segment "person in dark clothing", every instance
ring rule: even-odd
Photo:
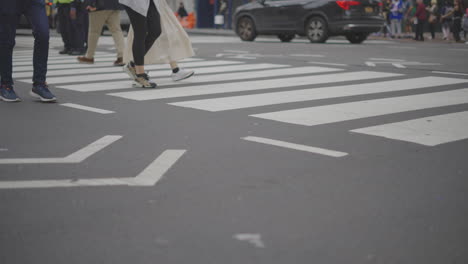
[[[124,66],[124,70],[131,76],[136,75],[134,86],[142,88],[156,88],[156,83],[150,81],[148,76],[144,69],[144,57],[149,50],[162,33],[160,15],[155,5],[153,0],[149,0],[149,6],[143,7],[145,15],[135,10],[142,10],[141,5],[144,3],[139,3],[135,1],[127,4],[128,1],[119,0],[120,3],[123,4],[131,22],[132,27],[134,31],[134,36],[132,49],[134,61]]]
[[[47,65],[49,45],[49,24],[45,9],[45,0],[1,0],[0,5],[0,99],[9,102],[16,102],[20,101],[13,88],[14,83],[12,78],[13,64],[13,49],[15,45],[16,29],[20,15],[24,14],[28,19],[32,26],[34,41],[33,68],[34,68],[33,77],[33,86],[30,93],[33,97],[38,98],[42,101],[52,102],[56,100],[55,96],[49,91],[46,82]]]
[[[462,5],[461,1],[457,0],[455,0],[453,10],[447,14],[441,17],[443,18],[447,17],[452,16],[453,23],[452,30],[453,36],[456,42],[462,42],[460,38],[460,33],[462,29],[461,27],[461,23],[463,16]]]
[[[416,11],[415,16],[417,22],[416,27],[415,40],[420,41],[424,41],[423,33],[424,31],[424,26],[426,22],[427,16],[426,8],[423,2],[423,0],[417,0],[417,7]]]
[[[188,14],[184,6],[183,2],[180,2],[179,7],[177,12],[179,17],[182,18],[187,17],[188,15]]]
[[[58,8],[58,15],[60,30],[64,44],[64,49],[58,53],[62,54],[77,55],[83,55],[86,49],[85,45],[87,38],[88,19],[84,1],[82,0],[54,0]]]

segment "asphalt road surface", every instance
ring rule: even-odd
[[[14,57],[15,89],[23,101],[19,103],[0,103],[0,264],[7,264],[94,264],[151,264],[241,264],[308,264],[312,263],[331,264],[466,264],[468,258],[468,44],[398,42],[389,40],[370,40],[361,45],[352,45],[339,38],[317,46],[300,39],[286,44],[272,38],[260,38],[252,43],[244,43],[233,37],[193,35],[192,39],[197,55],[182,62],[181,67],[195,70],[195,77],[175,83],[171,79],[168,65],[149,65],[150,76],[160,85],[152,90],[134,88],[121,68],[111,66],[115,57],[111,37],[102,37],[95,65],[79,65],[74,57],[57,54],[62,45],[59,38],[51,38],[48,83],[59,99],[56,104],[43,104],[30,99],[32,37],[20,36]]]

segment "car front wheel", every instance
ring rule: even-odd
[[[326,22],[323,18],[319,17],[311,17],[306,24],[306,34],[309,39],[312,43],[324,43],[328,38],[328,27]]]
[[[346,37],[349,42],[353,44],[359,44],[366,40],[369,34],[365,33],[349,33],[351,34],[347,34]]]
[[[293,38],[294,40],[295,35],[293,34],[279,34],[278,37],[281,41],[282,42],[290,42]]]
[[[240,37],[243,41],[252,41],[257,37],[254,23],[251,18],[245,17],[244,17],[239,20],[237,28],[237,32]]]

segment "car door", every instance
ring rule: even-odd
[[[261,31],[269,31],[273,30],[278,27],[279,22],[279,18],[277,16],[279,12],[278,10],[279,6],[278,2],[284,2],[284,0],[280,1],[281,0],[266,0],[263,4],[262,8],[260,8],[255,10],[255,15],[257,22],[257,28]]]
[[[280,1],[275,1],[275,7],[272,11],[272,19],[276,20],[273,23],[274,27],[279,30],[294,30],[297,24],[301,18],[303,13],[303,6],[304,0],[282,0]]]

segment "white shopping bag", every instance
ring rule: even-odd
[[[222,15],[216,15],[214,19],[214,23],[217,25],[223,25],[224,23],[224,16]]]

